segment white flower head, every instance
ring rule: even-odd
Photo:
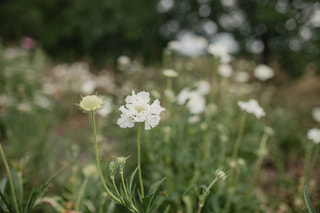
[[[205,102],[206,102],[204,97],[196,91],[191,91],[187,88],[185,88],[178,94],[177,99],[177,103],[180,105],[182,105],[186,103],[186,105],[189,110],[191,114],[198,114],[202,113],[205,109]]]
[[[219,42],[217,42],[209,45],[207,49],[208,53],[212,54],[214,56],[219,58],[221,63],[229,63],[231,60],[232,59],[230,55],[229,56],[228,48],[223,44]]]
[[[196,92],[201,95],[206,95],[210,93],[211,89],[211,87],[208,81],[203,80],[201,81],[196,82]]]
[[[238,71],[240,72],[236,72],[234,78],[235,81],[240,83],[244,83],[248,82],[249,78],[249,74],[247,72],[243,71]]]
[[[254,76],[258,79],[262,81],[265,81],[273,77],[274,75],[274,71],[268,66],[263,64],[259,64],[261,65],[256,66],[254,70]]]
[[[102,99],[98,97],[95,95],[90,95],[83,97],[79,105],[81,109],[82,109],[87,112],[93,112],[101,108],[102,104]]]
[[[228,78],[232,75],[233,71],[231,66],[228,64],[220,64],[218,67],[217,71],[220,76],[224,78]]]
[[[265,116],[265,112],[264,112],[263,108],[261,108],[256,100],[252,99],[251,99],[247,102],[245,102],[239,101],[238,104],[241,109],[249,113],[251,113],[253,114],[258,118]]]
[[[308,129],[307,138],[312,141],[316,144],[320,143],[320,129],[313,128],[309,130]]]
[[[119,109],[122,113],[120,118],[118,119],[117,124],[122,128],[132,128],[136,122],[145,122],[145,130],[149,130],[153,128],[159,124],[160,120],[160,113],[166,109],[162,107],[161,108],[159,100],[156,99],[151,105],[149,104],[150,100],[150,93],[143,91],[136,94],[132,90],[132,95],[128,95],[125,100],[126,104],[121,106]]]
[[[312,116],[315,121],[320,122],[320,107],[315,107],[312,111]]]
[[[166,77],[170,78],[174,78],[178,76],[178,72],[172,69],[164,69],[162,72],[162,74]]]

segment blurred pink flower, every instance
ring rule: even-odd
[[[29,37],[23,37],[21,40],[21,46],[26,49],[33,49],[35,47],[36,43],[37,42],[33,39]]]

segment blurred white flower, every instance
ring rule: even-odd
[[[230,62],[232,58],[229,53],[227,47],[221,43],[216,42],[209,45],[207,49],[208,53],[209,53],[218,58],[219,58],[221,63],[228,63]]]
[[[83,173],[85,177],[90,178],[98,178],[99,176],[99,172],[96,165],[94,164],[89,164],[85,166],[82,170]]]
[[[111,99],[106,97],[103,97],[101,98],[103,103],[101,108],[97,111],[97,114],[101,115],[99,116],[105,117],[111,113],[112,111],[112,104]]]
[[[309,130],[308,130],[307,134],[307,138],[312,141],[316,144],[320,143],[320,129],[313,128]]]
[[[174,102],[176,99],[175,94],[173,90],[168,90],[167,88],[164,92],[166,99],[170,101],[170,102]]]
[[[192,90],[189,88],[185,88],[178,94],[177,98],[177,102],[180,106],[186,103],[186,105],[189,110],[191,114],[199,114],[203,112],[205,110],[206,102],[205,98],[203,96],[208,94],[210,92],[211,88],[210,84],[206,81],[199,81],[195,83],[195,88],[196,89]]]
[[[194,115],[188,118],[188,123],[190,124],[194,124],[200,122],[201,118],[197,115]]]
[[[262,64],[258,65],[257,65],[254,70],[254,76],[258,79],[262,81],[265,81],[273,77],[274,76],[274,72],[269,66]]]
[[[128,95],[125,100],[126,105],[122,105],[119,109],[122,113],[120,118],[118,119],[117,124],[122,128],[129,128],[133,127],[135,122],[145,122],[145,130],[148,130],[158,125],[160,121],[160,113],[166,109],[162,107],[161,108],[159,100],[156,99],[151,105],[149,104],[150,100],[150,93],[143,91],[136,94],[132,90],[132,95]]]
[[[125,65],[126,66],[130,64],[130,62],[131,62],[129,57],[127,56],[121,55],[123,56],[119,56],[117,59],[117,63],[121,65]]]
[[[244,83],[248,82],[249,78],[249,74],[247,72],[243,71],[237,71],[239,72],[235,72],[234,79],[235,81],[240,83]]]
[[[224,78],[228,78],[232,75],[233,71],[231,66],[228,64],[220,64],[218,67],[217,71],[220,76]]]
[[[162,72],[162,74],[166,77],[170,78],[174,78],[178,76],[178,72],[172,69],[164,69]]]
[[[32,110],[32,107],[30,103],[26,102],[23,102],[17,105],[17,110],[19,110],[21,112],[28,112]]]
[[[97,83],[93,80],[89,79],[84,82],[82,84],[80,89],[82,93],[86,94],[90,94],[93,93],[96,88]]]
[[[200,94],[194,91],[193,91],[189,93],[189,99],[188,97],[187,107],[189,110],[191,114],[199,114],[203,112],[205,108],[205,98]]]
[[[315,121],[320,122],[320,107],[315,107],[312,111],[312,116]]]
[[[205,81],[204,80],[196,82],[195,87],[196,85],[196,90],[195,90],[198,94],[202,95],[206,95],[209,94],[209,93],[211,89],[211,87],[208,81]]]
[[[182,55],[189,56],[196,56],[204,54],[208,42],[207,41],[204,37],[200,36],[198,36],[190,32],[184,32],[179,35],[177,40],[169,42],[168,47],[168,48],[173,50],[176,51]]]
[[[253,114],[258,118],[265,116],[265,112],[264,112],[263,108],[261,108],[256,100],[252,99],[251,98],[248,102],[244,102],[240,101],[238,103],[239,106],[242,110]]]
[[[40,107],[44,109],[52,109],[53,105],[51,104],[53,104],[51,100],[52,99],[50,99],[47,97],[43,95],[39,94],[37,94],[36,96],[35,94],[34,100],[36,104]]]

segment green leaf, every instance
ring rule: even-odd
[[[42,194],[47,188],[50,183],[61,171],[59,171],[52,176],[52,177],[39,187],[37,188],[33,188],[33,189],[30,194],[28,198],[27,202],[24,208],[24,213],[27,213],[32,212],[32,208],[34,207],[34,204],[36,201]]]
[[[134,178],[136,173],[137,172],[139,167],[137,167],[132,173],[129,179],[129,188],[132,189],[133,181]]]
[[[11,207],[5,198],[4,194],[0,191],[0,197],[1,199],[4,203],[10,213],[14,213],[13,209]],[[2,208],[2,206],[0,206],[0,208],[3,212],[4,210]]]
[[[170,203],[169,206],[168,204],[164,211],[164,213],[169,213],[171,207]]]
[[[142,200],[142,207],[143,211],[147,213],[152,212],[153,207],[152,206],[152,202],[155,195],[160,187],[160,186],[162,183],[166,178],[164,178],[159,181],[158,181],[151,186],[148,192],[147,196],[145,196]]]
[[[308,209],[309,213],[316,213],[316,212],[313,207],[311,203],[311,201],[308,194],[307,189],[305,184],[304,191],[304,199]]]

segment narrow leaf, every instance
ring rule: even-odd
[[[308,209],[309,213],[316,213],[316,212],[313,207],[311,203],[311,201],[308,194],[307,189],[305,184],[304,191],[304,199]]]
[[[5,197],[0,190],[0,195],[1,201],[2,199],[4,203],[10,213],[14,213],[13,209],[11,207],[5,198]]]
[[[31,211],[34,206],[34,204],[36,201],[47,188],[48,186],[51,182],[60,172],[59,170],[57,173],[52,176],[52,177],[39,187],[38,188],[34,188],[31,192],[29,196],[26,204],[24,208],[24,213],[33,212]]]

